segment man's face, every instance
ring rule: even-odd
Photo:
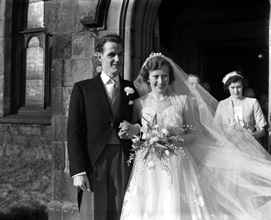
[[[188,79],[191,84],[194,88],[197,88],[197,84],[201,83],[200,82],[198,77],[194,76],[189,76]]]
[[[118,44],[114,42],[106,42],[103,47],[103,51],[102,53],[98,53],[98,58],[102,65],[103,71],[106,74],[111,78],[113,78],[117,76],[121,71],[123,62],[123,49],[121,44]]]

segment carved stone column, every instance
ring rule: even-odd
[[[11,64],[10,59],[11,55],[12,35],[11,30],[12,29],[6,28],[11,26],[12,22],[12,10],[13,0],[2,0],[4,1],[0,1],[0,27],[6,27],[1,29],[0,30],[0,84],[0,117],[4,116],[10,112],[10,104],[11,96],[10,92],[11,72]]]

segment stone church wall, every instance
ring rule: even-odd
[[[69,174],[69,169],[67,153],[67,126],[69,102],[72,89],[75,82],[93,77],[97,73],[96,68],[98,65],[94,50],[95,43],[101,32],[97,30],[88,30],[79,20],[86,15],[81,5],[85,2],[87,3],[86,7],[90,10],[94,10],[93,13],[95,16],[96,5],[99,1],[98,0],[90,1],[83,1],[63,0],[61,1],[47,1],[45,7],[46,26],[53,40],[52,63],[51,73],[52,105],[52,201],[48,204],[49,216],[49,220],[70,219],[74,220],[79,219],[76,194],[76,189],[72,184],[72,180]]]
[[[40,160],[52,160],[51,185],[51,200],[47,206],[49,213],[49,220],[72,219],[74,220],[79,219],[76,198],[76,189],[72,184],[72,180],[69,175],[69,163],[67,155],[67,137],[66,132],[67,128],[68,112],[70,96],[74,83],[81,80],[93,77],[100,68],[95,55],[94,46],[98,38],[108,33],[120,33],[121,12],[125,5],[122,0],[49,0],[44,2],[45,13],[44,14],[44,21],[46,29],[46,33],[52,40],[52,50],[50,62],[51,90],[51,125],[23,123],[7,123],[3,120],[0,124],[0,160],[5,157],[20,158],[34,158]],[[4,74],[11,66],[4,59],[9,59],[10,54],[4,54],[5,56],[0,57],[0,64],[4,64],[0,70],[0,115],[4,115],[10,111],[7,107],[11,98],[8,93],[3,99],[4,85],[3,81]],[[6,48],[11,45],[11,30],[12,18],[11,13],[5,14],[5,19],[3,20],[0,12],[0,51],[11,51],[9,50],[3,50],[3,36],[7,43]],[[11,12],[12,8],[12,4],[16,0],[0,0],[0,5],[6,7]],[[89,22],[95,25],[92,27],[85,25]],[[5,26],[9,32],[3,32]]]
[[[43,219],[47,216],[46,207],[51,197],[51,184],[52,144],[51,125],[6,123],[0,123],[0,165],[1,169],[0,174],[1,191],[0,198],[0,219],[11,219],[10,217],[17,219],[24,216],[30,220],[33,220],[33,213],[34,213]]]
[[[16,157],[18,158],[23,157],[27,158],[51,160],[52,156],[51,151],[51,126],[47,125],[39,125],[17,124],[0,124],[0,157]]]

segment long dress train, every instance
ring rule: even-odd
[[[153,151],[149,152],[147,147],[137,151],[128,187],[126,192],[121,216],[121,220],[160,220],[164,219],[175,220],[271,220],[271,156],[246,129],[238,125],[234,126],[224,126],[213,120],[218,102],[206,91],[200,85],[196,89],[187,82],[187,74],[169,58],[159,54],[152,54],[144,63],[156,56],[161,56],[169,62],[173,69],[175,80],[168,88],[171,101],[171,105],[166,108],[154,108],[149,95],[150,87],[140,73],[134,82],[137,90],[141,96],[139,100],[143,128],[147,127],[146,118],[149,122],[157,114],[157,123],[165,124],[170,127],[181,126],[187,123],[196,127],[196,131],[191,133],[197,138],[193,141],[181,147],[176,149],[176,154],[172,154],[166,159],[158,159]]]
[[[180,148],[168,158],[164,160],[158,159],[155,152],[151,152],[146,158],[146,153],[147,149],[141,149],[137,151],[128,187],[125,196],[121,216],[121,220],[161,220],[165,219],[172,220],[271,220],[271,159],[269,155],[250,134],[241,128],[227,128],[220,130],[214,125],[215,132],[208,136],[208,130],[206,136],[196,131],[196,141],[189,145]],[[143,107],[140,113],[142,117],[142,127],[146,126],[146,118],[148,122],[157,114],[157,123],[164,124],[170,127],[178,126],[182,126],[184,122],[183,114],[184,114],[187,99],[184,95],[179,109],[176,105],[171,105],[161,112],[158,111],[152,107],[149,96],[147,95],[140,98]]]

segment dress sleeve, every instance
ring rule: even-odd
[[[196,110],[192,107],[193,103],[193,100],[190,99],[186,96],[184,103],[183,110],[183,118],[184,126],[188,127],[186,133],[183,138],[184,138],[184,142],[186,146],[195,142],[197,138],[196,139],[197,121],[197,112],[194,111]]]
[[[259,100],[256,100],[254,106],[254,110],[255,126],[257,130],[258,130],[265,127],[267,124],[266,120],[263,113],[260,105],[258,101]]]
[[[219,103],[216,110],[214,118],[214,122],[220,125],[222,125],[222,105],[220,101]]]
[[[133,105],[133,109],[132,120],[132,124],[138,123],[141,124],[140,117],[140,112],[142,108],[142,105],[140,99],[141,101],[141,98],[137,98],[134,102]]]

